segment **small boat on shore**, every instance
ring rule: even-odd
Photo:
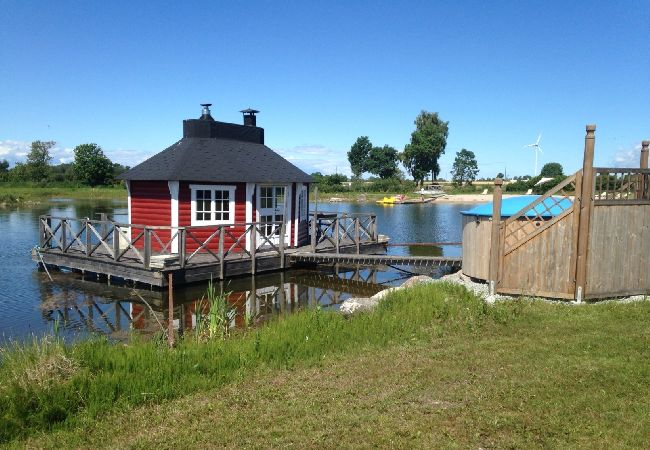
[[[439,184],[429,184],[424,186],[419,190],[414,193],[419,195],[428,197],[432,199],[446,195],[446,194],[442,188]]]

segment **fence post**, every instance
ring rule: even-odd
[[[312,253],[316,251],[316,225],[317,215],[315,211],[312,216],[310,225],[311,229],[310,233],[311,235],[311,249]]]
[[[225,227],[221,226],[219,233],[218,253],[220,265],[220,280],[224,280],[225,264],[224,249],[225,231]]]
[[[149,270],[150,266],[151,256],[152,251],[151,246],[151,230],[145,226],[144,231],[144,267]]]
[[[186,228],[182,227],[178,229],[179,235],[179,261],[181,269],[185,268],[186,250]]]
[[[257,241],[257,224],[253,224],[252,226],[251,245],[251,274],[255,275],[256,267],[256,263]]]
[[[356,253],[360,255],[360,218],[356,217],[354,220],[355,233],[354,237],[356,246]]]
[[[280,266],[283,270],[284,269],[285,265],[285,242],[286,224],[284,221],[281,226],[280,233],[279,245],[280,261]]]
[[[168,327],[167,331],[168,337],[168,344],[170,348],[174,347],[175,341],[173,322],[174,301],[173,294],[173,273],[169,271],[167,275],[168,277]],[[184,318],[180,316],[179,321],[179,325],[181,324]]]
[[[372,213],[371,218],[371,225],[372,239],[374,242],[378,242],[379,238],[377,232],[376,215]]]
[[[593,170],[596,125],[591,124],[586,126],[582,181],[580,198],[575,199],[579,202],[579,221],[577,238],[578,244],[577,251],[575,300],[580,303],[586,296],[587,260],[590,220],[593,201],[593,185],[594,181]]]
[[[85,219],[83,223],[84,223],[85,231],[85,254],[86,256],[90,256],[92,240],[91,239],[91,233],[90,229],[91,225],[88,219]]]
[[[643,140],[642,143],[642,147],[640,157],[640,169],[648,169],[649,159],[649,154],[650,140]],[[641,178],[640,195],[636,198],[643,199],[650,199],[650,177],[646,174],[642,174]]]
[[[114,223],[113,224],[113,243],[112,247],[113,251],[113,258],[116,262],[118,257],[120,249],[120,242],[121,232],[119,226]]]
[[[492,295],[496,293],[499,276],[499,270],[501,255],[501,248],[503,244],[500,240],[501,211],[502,195],[502,188],[503,180],[499,178],[494,179],[493,202],[491,238],[489,268],[489,294]]]
[[[40,248],[44,248],[46,239],[46,234],[45,219],[44,215],[39,218],[39,246]]]
[[[316,251],[317,241],[317,228],[320,229],[317,227],[318,213],[318,186],[315,186],[314,190],[315,206],[313,214],[313,217],[311,225],[311,247],[312,253]]]
[[[66,253],[67,241],[67,230],[68,226],[67,221],[66,219],[61,219],[61,248],[62,252]]]
[[[335,251],[336,254],[339,254],[340,250],[340,218],[337,214],[337,217],[334,219],[335,221],[334,225]],[[345,218],[345,214],[343,214],[342,218]]]

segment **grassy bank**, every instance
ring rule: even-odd
[[[395,292],[375,312],[346,319],[337,314],[320,311],[305,311],[233,338],[200,343],[188,338],[172,351],[153,342],[114,347],[102,341],[86,342],[68,348],[56,342],[4,350],[0,370],[0,413],[3,438],[19,446],[149,447],[158,446],[326,446],[474,447],[575,446],[641,446],[650,439],[650,405],[644,400],[649,396],[650,356],[650,303],[575,306],[519,301],[488,306],[457,286],[436,285]]]
[[[11,205],[30,203],[37,203],[53,198],[94,199],[107,199],[122,198],[126,201],[127,193],[125,187],[120,185],[114,186],[102,186],[100,187],[55,185],[51,186],[27,185],[23,184],[18,185],[5,183],[0,183],[0,204]]]

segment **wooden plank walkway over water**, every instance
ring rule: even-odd
[[[344,254],[296,251],[289,256],[291,262],[336,263],[367,266],[380,265],[402,265],[432,267],[443,267],[460,268],[462,261],[461,257],[416,256],[385,255],[367,254]]]

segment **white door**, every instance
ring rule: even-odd
[[[268,237],[271,242],[275,245],[279,244],[279,237],[281,229],[280,223],[286,222],[285,218],[286,212],[286,186],[259,186],[257,196],[258,200],[257,205],[259,221],[261,224],[261,234]],[[268,245],[265,239],[258,238],[257,241],[259,246]],[[289,243],[287,234],[289,230],[285,230],[285,243]]]

